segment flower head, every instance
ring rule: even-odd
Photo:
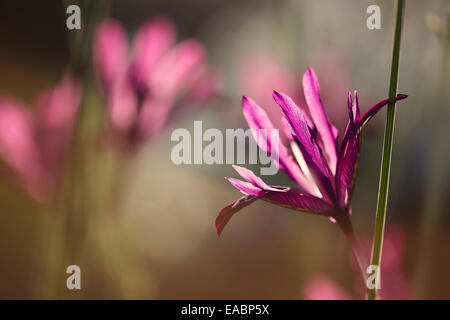
[[[58,86],[41,94],[37,100],[36,107],[36,112],[32,113],[20,102],[10,98],[0,98],[0,155],[5,163],[10,167],[13,179],[34,197],[40,200],[47,200],[55,190],[56,185],[63,168],[64,161],[72,136],[73,129],[81,97],[81,87],[71,76],[66,76]]]
[[[375,105],[362,115],[360,113],[357,92],[348,94],[348,109],[349,119],[339,149],[337,145],[338,130],[328,121],[320,96],[320,89],[318,80],[313,69],[309,68],[303,76],[303,84],[304,94],[309,113],[301,108],[288,96],[280,92],[273,91],[273,98],[281,109],[284,116],[284,131],[289,145],[287,146],[278,140],[279,145],[272,145],[269,134],[263,139],[258,135],[262,132],[276,129],[264,110],[251,99],[244,96],[242,102],[243,113],[260,148],[268,152],[279,169],[283,171],[299,186],[301,190],[285,187],[268,185],[251,171],[238,166],[233,167],[244,180],[228,178],[231,184],[241,191],[245,196],[235,201],[221,210],[216,220],[216,228],[219,234],[233,215],[241,209],[259,199],[296,210],[327,216],[333,221],[345,224],[351,211],[350,203],[359,161],[362,128],[380,109],[388,103],[388,99],[384,99]],[[406,95],[399,94],[395,99],[400,100],[406,98]],[[276,156],[270,154],[277,150]]]
[[[106,95],[109,115],[113,131],[122,141],[128,144],[141,141],[159,132],[167,122],[169,115],[176,104],[183,100],[185,105],[208,100],[217,92],[218,82],[215,72],[206,64],[206,51],[201,43],[193,39],[187,39],[175,45],[175,28],[171,21],[164,18],[156,18],[146,23],[137,31],[130,50],[125,31],[119,22],[112,20],[107,20],[101,24],[96,33],[94,47],[94,63],[100,77],[103,89]]]

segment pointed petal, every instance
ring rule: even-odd
[[[350,91],[348,93],[347,101],[348,107],[349,119],[352,124],[354,121],[354,117],[352,105],[352,95]]]
[[[303,86],[305,98],[315,125],[319,133],[324,146],[324,151],[327,156],[330,169],[333,174],[336,167],[337,160],[336,141],[333,136],[331,126],[328,121],[326,115],[320,96],[320,89],[318,80],[314,70],[310,67],[305,73],[303,77]]]
[[[251,170],[235,165],[233,165],[233,167],[237,172],[240,176],[250,183],[263,190],[270,191],[280,191],[278,190],[273,188],[268,185],[260,178],[254,174]]]
[[[342,207],[346,207],[350,202],[356,177],[360,153],[360,130],[353,125],[348,131],[341,147],[340,154],[338,161],[336,173],[336,190],[339,203]],[[349,121],[349,126],[351,125]]]
[[[127,60],[127,54],[128,48],[127,39],[125,31],[120,23],[111,19],[102,23],[98,28],[95,35],[93,55],[94,64],[105,88],[109,90],[115,78],[119,74],[126,68]]]
[[[242,181],[238,179],[232,178],[226,178],[230,183],[244,194],[246,195],[257,196],[263,196],[268,191],[265,191],[249,182]]]
[[[251,204],[259,198],[252,196],[245,196],[236,200],[221,210],[218,215],[215,222],[216,228],[218,235],[220,235],[226,225],[234,214],[235,214],[245,207]]]
[[[372,107],[359,118],[359,122],[360,126],[364,126],[382,107],[388,104],[389,99],[386,99],[382,100]],[[407,95],[403,94],[398,94],[395,99],[398,101],[402,100],[408,97]]]
[[[360,112],[358,98],[358,94],[356,90],[355,89],[354,94],[352,108],[353,117],[353,121],[356,122],[360,117]]]
[[[272,156],[272,148],[271,134],[267,135],[267,131],[274,130],[275,128],[264,110],[260,107],[251,99],[245,96],[244,95],[242,102],[243,114],[252,132],[252,134],[259,147],[265,152]],[[313,189],[309,182],[301,171],[297,163],[293,159],[280,139],[278,146],[278,152],[279,156],[277,161],[276,157],[272,157],[276,166],[281,170],[285,171],[288,176],[308,192],[313,193]],[[261,138],[259,133],[264,134],[266,131],[266,136]],[[264,144],[260,142],[265,138]]]
[[[291,98],[284,94],[273,91],[273,99],[278,103],[282,110],[292,129],[292,130],[299,142],[299,148],[301,146],[303,155],[308,163],[314,164],[315,169],[319,171],[324,177],[329,177],[330,175],[329,169],[322,156],[320,148],[314,140],[311,134],[311,130],[308,125],[306,120],[298,107]]]
[[[174,43],[176,34],[175,27],[170,20],[161,17],[153,19],[142,26],[137,32],[133,42],[131,67],[133,79],[135,79],[139,85],[144,86],[148,83],[151,73],[158,62]]]

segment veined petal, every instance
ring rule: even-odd
[[[364,126],[382,107],[388,104],[389,100],[390,99],[385,99],[383,100],[382,100],[372,107],[359,118],[359,124],[360,126]],[[399,94],[395,97],[396,101],[402,100],[408,97],[407,95],[403,94]]]
[[[116,76],[117,76],[125,70],[127,63],[127,57],[128,45],[125,31],[120,23],[111,19],[102,23],[96,31],[94,43],[94,64],[106,89],[109,90]]]
[[[328,121],[326,115],[320,96],[320,89],[318,80],[314,70],[310,67],[305,73],[303,77],[303,86],[305,98],[313,120],[316,127],[321,137],[323,143],[325,154],[327,155],[329,167],[334,175],[337,161],[336,141],[334,138],[331,126]]]
[[[284,145],[279,138],[278,145],[278,160],[272,155],[273,143],[271,140],[271,134],[267,135],[267,132],[275,129],[266,112],[251,99],[245,96],[244,95],[242,102],[243,114],[252,132],[254,138],[260,148],[271,156],[276,166],[281,170],[285,171],[288,176],[308,192],[313,193],[314,191],[306,177],[304,176],[299,167],[295,162]],[[260,137],[260,133],[264,135],[266,133],[266,137]],[[261,140],[265,139],[264,144]]]
[[[281,107],[285,116],[289,123],[295,136],[298,141],[298,145],[302,152],[303,157],[313,173],[318,180],[318,182],[329,197],[332,195],[332,188],[330,181],[331,174],[329,168],[324,159],[321,153],[321,150],[312,136],[311,131],[302,113],[296,104],[292,100],[292,99],[284,94],[274,91],[273,96],[275,100]]]
[[[276,192],[272,191],[268,193],[261,197],[261,199],[278,205],[284,207],[299,211],[312,213],[316,214],[327,215],[332,215],[335,210],[332,206],[325,201],[316,197],[306,194],[294,189],[289,189],[288,191],[282,192]]]

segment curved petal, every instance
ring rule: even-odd
[[[100,76],[106,91],[110,89],[113,82],[116,77],[125,70],[127,63],[127,57],[128,45],[125,31],[120,23],[112,19],[109,19],[102,23],[98,28],[95,35],[94,44],[94,51],[93,56],[94,64]]]
[[[286,172],[288,176],[308,192],[313,194],[314,190],[308,180],[301,171],[297,163],[293,159],[284,145],[279,138],[278,145],[278,162],[276,157],[272,156],[273,143],[271,140],[271,135],[267,135],[267,131],[274,130],[275,128],[268,116],[266,112],[251,99],[245,96],[242,99],[243,114],[252,132],[254,138],[260,148],[271,156],[276,166],[280,169]],[[260,132],[263,136],[265,132],[265,137],[260,137]]]
[[[223,208],[219,213],[215,221],[216,229],[219,236],[226,225],[234,214],[235,214],[245,207],[251,204],[259,198],[252,196],[244,196],[234,201],[229,205]]]
[[[323,143],[325,154],[327,155],[329,167],[334,175],[337,161],[336,140],[333,134],[332,128],[327,119],[326,115],[320,96],[320,88],[318,80],[314,70],[310,67],[303,76],[303,86],[305,98],[313,120],[316,127],[321,137]]]
[[[240,198],[224,208],[220,212],[216,219],[216,228],[219,236],[233,215],[256,200],[259,199],[284,207],[299,211],[323,215],[333,215],[333,207],[326,202],[313,196],[302,193],[297,190],[291,189],[287,190],[281,187],[279,191],[273,191],[265,192],[259,196],[249,195]],[[250,183],[246,184],[245,182],[233,178],[233,184],[236,183],[241,191],[252,185]]]
[[[390,99],[385,99],[383,100],[382,100],[372,107],[359,118],[359,124],[360,126],[364,126],[382,107],[388,104],[389,100]],[[395,99],[398,101],[402,100],[408,97],[407,95],[403,94],[398,94]]]

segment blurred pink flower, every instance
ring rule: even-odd
[[[184,106],[204,103],[218,92],[219,82],[216,72],[207,64],[206,50],[201,43],[193,39],[188,39],[176,44],[175,28],[172,22],[164,18],[155,18],[146,23],[137,31],[130,49],[125,30],[119,22],[112,20],[106,20],[99,27],[96,33],[94,45],[94,62],[107,98],[109,115],[113,132],[120,141],[129,145],[146,139],[158,133],[166,124],[173,108],[179,103]]]
[[[381,265],[382,276],[381,281],[381,288],[379,292],[381,299],[395,300],[398,299],[411,299],[411,288],[402,269],[402,265],[404,258],[404,234],[402,230],[398,228],[393,228],[387,232],[384,240],[383,253],[383,257]],[[304,287],[303,292],[304,296],[308,299],[315,300],[337,300],[360,299],[364,299],[365,293],[365,287],[355,278],[355,292],[357,292],[357,296],[352,296],[348,291],[337,284],[331,279],[325,275],[316,275],[311,278]],[[371,238],[367,237],[363,242],[363,248],[369,255],[371,248]],[[356,266],[351,258],[352,265],[356,268]]]
[[[5,164],[9,165],[12,178],[27,192],[35,198],[41,200],[48,200],[54,191],[64,165],[64,159],[71,140],[74,125],[81,98],[81,89],[79,85],[72,77],[67,75],[55,88],[44,92],[39,96],[35,105],[36,109],[33,113],[24,105],[20,102],[10,98],[0,97],[0,154]]]

